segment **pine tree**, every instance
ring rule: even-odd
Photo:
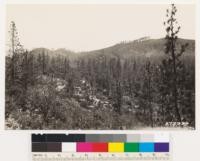
[[[20,67],[19,63],[20,65],[19,58],[20,54],[24,52],[22,45],[20,43],[17,29],[14,21],[12,21],[11,24],[11,28],[9,32],[10,34],[10,44],[9,42],[10,47],[9,51],[9,55],[11,58],[10,67],[11,71],[10,78],[11,84],[12,86],[16,86],[16,84],[18,77],[19,69]]]
[[[116,72],[115,70],[116,74],[116,81],[115,79],[116,83],[115,81],[116,85],[115,83],[116,87],[116,111],[119,115],[121,113],[122,99],[122,92],[121,77],[121,69],[122,71],[121,66],[121,62],[120,58],[117,59],[116,68]]]
[[[154,126],[153,121],[153,116],[152,97],[153,94],[152,91],[153,93],[152,88],[152,66],[150,60],[148,59],[146,63],[146,67],[145,71],[146,69],[146,73],[147,89],[147,97],[149,112],[150,112],[149,115],[150,120],[151,124],[151,128],[152,127]]]
[[[177,42],[178,40],[178,34],[180,30],[180,26],[178,26],[178,23],[176,18],[175,17],[177,10],[176,6],[173,3],[170,10],[167,9],[167,13],[166,15],[167,19],[164,23],[165,27],[166,25],[166,30],[167,34],[166,35],[165,52],[167,56],[165,63],[167,63],[167,66],[165,67],[169,68],[170,75],[169,80],[171,83],[171,87],[170,87],[173,99],[173,101],[176,118],[177,121],[181,122],[181,116],[178,105],[178,89],[177,83],[178,69],[180,66],[181,62],[180,58],[181,56],[184,52],[187,46],[187,44],[181,45],[181,49],[179,51],[178,48]]]

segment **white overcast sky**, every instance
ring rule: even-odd
[[[9,25],[11,21],[15,21],[18,30],[21,43],[26,49],[31,49],[39,47],[54,48],[64,48],[75,51],[85,51],[103,48],[113,45],[122,41],[127,41],[136,39],[141,37],[148,36],[152,38],[160,38],[165,36],[165,30],[163,24],[164,19],[165,21],[166,9],[170,6],[166,4],[134,5],[90,5],[54,5],[35,5],[31,4],[23,5],[7,5],[7,32],[9,29]],[[189,4],[180,4],[176,6],[178,10],[177,15],[178,21],[181,26],[181,31],[179,35],[180,37],[190,39],[195,39],[195,5]]]

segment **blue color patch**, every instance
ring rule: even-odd
[[[147,142],[149,143],[139,143],[139,152],[154,152],[154,143],[153,143]]]

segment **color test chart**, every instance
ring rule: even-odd
[[[119,160],[123,161],[130,160],[147,160],[145,161],[157,160],[159,161],[163,160],[170,161],[170,138],[168,134],[114,134],[60,134],[42,134],[44,135],[36,134],[32,134],[32,161],[70,161],[75,160],[79,161],[88,160],[107,160],[112,161]]]

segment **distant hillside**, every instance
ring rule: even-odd
[[[37,48],[31,51],[31,53],[38,54],[43,54],[41,53],[49,54],[49,56],[59,56],[57,55],[69,57],[68,58],[72,61],[79,57],[88,58],[93,58],[101,56],[114,57],[120,57],[121,59],[125,59],[131,57],[135,57],[135,58],[139,57],[143,57],[143,58],[147,57],[154,58],[158,58],[164,56],[164,45],[166,40],[164,39],[145,39],[139,42],[140,38],[139,40],[135,40],[130,42],[123,42],[107,48],[92,51],[84,52],[79,52],[79,53],[71,51],[64,49],[51,50],[44,48]],[[177,43],[178,43],[179,48],[181,44],[183,44],[188,43],[189,45],[186,50],[184,54],[184,57],[188,57],[194,58],[195,48],[195,41],[193,40],[182,39],[178,39]]]
[[[82,53],[86,56],[98,56],[106,55],[112,57],[119,57],[123,59],[125,58],[134,57],[157,57],[164,56],[165,39],[146,39],[148,40],[140,41],[134,41],[126,43],[121,43],[107,48],[94,51],[86,52]],[[189,45],[186,50],[185,52],[185,56],[194,56],[195,48],[195,42],[194,40],[178,39],[178,41],[177,41],[179,48],[181,44],[183,44],[188,43]]]
[[[55,49],[57,50],[52,50],[45,48],[36,48],[32,50],[31,53],[36,55],[39,54],[47,54],[51,57],[56,56],[63,56],[69,58],[71,60],[72,60],[76,59],[79,55],[79,53],[76,53],[72,51],[64,49],[65,48]]]

